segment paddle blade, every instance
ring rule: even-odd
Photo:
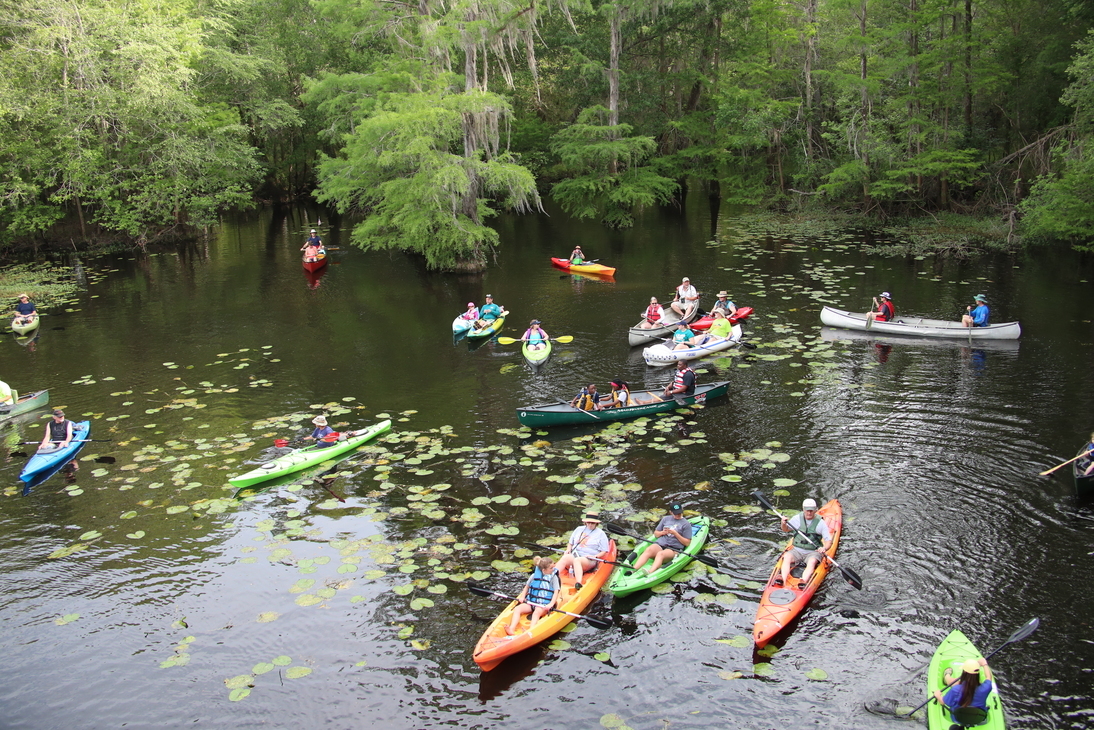
[[[513,344],[519,341],[517,339],[509,337],[498,337],[497,340],[498,344],[507,345]]]
[[[554,341],[561,344],[565,344],[569,343],[573,341],[573,336],[561,336],[554,338]]]
[[[601,619],[585,615],[581,616],[592,626],[599,629],[609,629],[612,625],[612,621],[609,619]]]
[[[487,597],[494,595],[490,590],[477,585],[467,584],[467,589],[472,593],[476,595]]]
[[[1039,626],[1040,618],[1033,618],[1028,622],[1012,634],[1008,638],[1003,644],[985,657],[985,659],[989,658],[1008,645],[1025,639],[1035,632]]]
[[[753,492],[751,496],[762,504],[766,509],[775,510],[774,506],[766,497],[761,491],[758,490]]]
[[[609,532],[613,534],[633,537],[637,537],[623,528],[613,523],[603,523],[602,526]]]
[[[849,568],[836,565],[839,569],[848,583],[858,590],[862,590],[863,586],[862,579],[854,571]]]

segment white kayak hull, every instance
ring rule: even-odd
[[[659,344],[648,347],[643,351],[643,357],[648,365],[655,366],[661,366],[673,364],[681,360],[694,360],[715,353],[726,350],[739,344],[743,334],[740,324],[733,326],[729,337],[702,345],[679,350],[672,349],[671,343],[667,344]]]
[[[1018,322],[995,324],[984,327],[965,327],[958,321],[938,320],[904,316],[898,316],[895,320],[887,322],[874,322],[867,328],[866,314],[845,311],[825,306],[821,312],[821,320],[824,325],[888,335],[910,335],[920,337],[945,338],[969,340],[1014,340],[1020,337],[1022,331]]]
[[[457,316],[452,323],[452,328],[453,334],[458,334],[470,330],[475,321],[462,318],[462,316]]]

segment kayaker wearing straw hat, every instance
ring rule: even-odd
[[[338,437],[338,433],[328,426],[326,416],[320,415],[311,420],[316,427],[310,435],[303,437],[306,440],[314,440],[318,441],[317,448],[325,448],[331,446]]]
[[[600,565],[592,558],[605,558],[610,550],[610,542],[606,534],[600,527],[599,512],[589,511],[584,516],[582,525],[574,530],[569,539],[567,548],[557,565],[557,570],[560,576],[570,569],[574,576],[576,589],[581,591],[584,572],[593,572]]]
[[[721,311],[727,318],[736,314],[737,309],[733,302],[728,299],[729,296],[727,290],[722,290],[717,293],[717,302],[712,306],[711,314]]]
[[[24,293],[18,296],[19,301],[14,307],[17,315],[16,320],[16,324],[28,324],[36,319],[38,315],[35,305],[30,300],[28,294]]]

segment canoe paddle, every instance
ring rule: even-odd
[[[1080,454],[1054,467],[1039,473],[1042,476],[1050,474],[1054,472],[1062,467],[1067,465],[1089,455],[1094,454],[1094,449],[1080,453]]]
[[[650,542],[648,537],[643,537],[627,531],[614,523],[605,523],[604,526],[607,531],[613,534],[631,537],[642,543],[646,543]],[[696,554],[691,558],[717,570],[728,573],[718,562],[711,558],[701,554]]]
[[[602,420],[600,417],[589,411],[582,409],[578,408],[570,403],[565,402],[557,399],[557,403],[563,405],[570,407],[580,412],[590,416],[597,420]]]
[[[606,620],[585,615],[562,610],[554,607],[551,611],[556,612],[579,619],[584,619],[591,625],[600,629],[607,629],[611,627],[612,623],[610,619]],[[513,601],[518,601],[516,597],[498,592],[492,591],[486,588],[469,584],[467,586],[468,590],[474,594],[485,597],[497,597]]]
[[[73,439],[68,443],[96,442],[109,442],[114,440],[112,439]],[[23,442],[17,442],[21,445],[37,445],[42,443],[39,441],[27,441]]]
[[[518,339],[507,337],[497,337],[497,343],[504,345],[508,345],[526,341],[524,338]],[[561,336],[550,339],[552,340],[549,341],[561,344],[566,344],[573,341],[573,336]]]
[[[822,553],[826,559],[841,572],[846,580],[856,589],[861,590],[863,586],[862,579],[852,570],[841,565],[830,556],[825,553]],[[781,518],[783,517],[763,493],[757,490],[751,494],[756,499],[765,507],[773,512]],[[799,529],[795,528],[791,524],[791,528],[799,535],[808,540],[804,534]]]
[[[984,657],[986,661],[1007,646],[1029,637],[1039,627],[1040,618],[1033,618],[1028,622],[1008,637],[1004,643]],[[898,717],[909,717],[924,707],[936,698],[932,695],[929,699],[910,711],[904,715],[895,715]]]

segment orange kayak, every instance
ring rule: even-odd
[[[552,257],[551,259],[553,264],[558,267],[569,271],[604,276],[614,276],[616,269],[615,267],[610,267],[597,263],[571,264],[568,259],[564,259]]]
[[[474,649],[473,658],[483,671],[490,671],[508,657],[543,641],[558,632],[575,618],[556,611],[551,612],[539,620],[534,628],[529,629],[530,623],[528,616],[522,618],[513,636],[507,636],[505,629],[509,624],[517,602],[513,601],[503,610],[482,635]],[[561,577],[561,595],[557,608],[573,613],[581,613],[599,594],[601,589],[607,582],[614,566],[602,562],[595,572],[584,574],[583,588],[575,592],[573,575],[568,573]],[[615,540],[609,540],[609,553],[604,559],[615,562],[617,552]]]
[[[822,560],[806,585],[799,580],[801,568],[794,568],[787,586],[776,586],[773,580],[781,575],[782,562],[789,555],[785,550],[776,563],[762,595],[754,624],[753,635],[756,646],[762,648],[778,633],[799,615],[823,581],[831,568],[831,563]],[[825,521],[832,535],[832,545],[828,555],[834,556],[838,547],[842,526],[842,508],[837,500],[831,500],[817,512]]]

